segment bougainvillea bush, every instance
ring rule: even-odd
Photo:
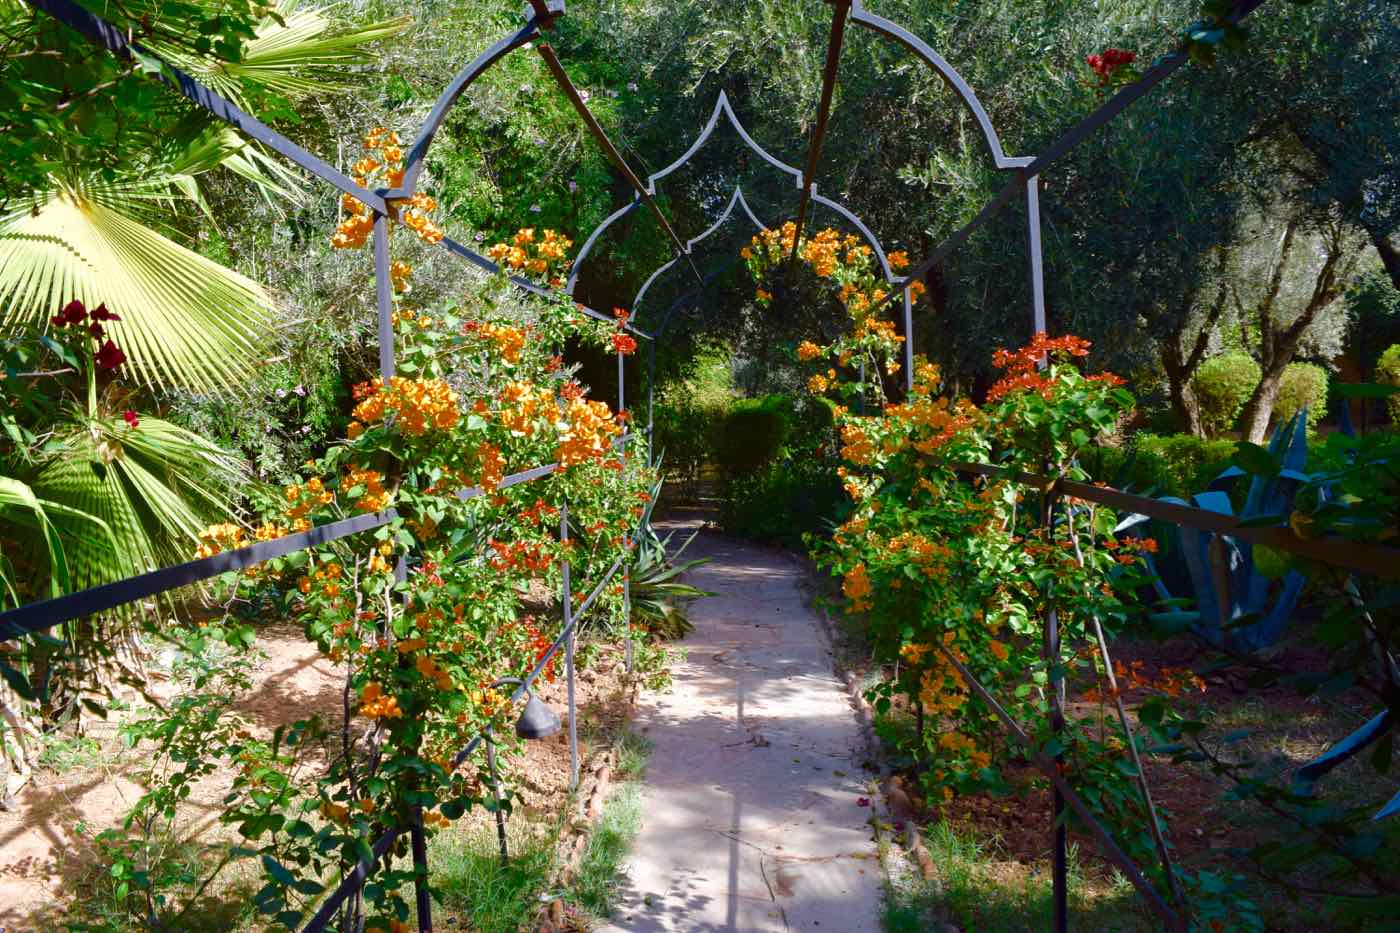
[[[566,560],[577,605],[616,561],[626,557],[655,480],[640,448],[622,458],[626,415],[589,396],[561,355],[566,345],[585,345],[625,354],[636,349],[621,312],[615,322],[593,320],[565,298],[522,298],[501,275],[446,308],[415,308],[408,264],[393,263],[395,375],[356,386],[348,434],[268,501],[252,529],[227,523],[206,528],[198,557],[354,516],[396,509],[399,518],[374,531],[278,559],[225,581],[244,599],[272,590],[342,677],[347,720],[336,729],[316,720],[294,723],[267,744],[240,732],[218,733],[199,756],[230,759],[240,768],[222,818],[243,836],[242,853],[261,859],[266,883],[254,899],[258,909],[283,926],[302,924],[319,896],[358,861],[371,861],[370,846],[386,829],[422,817],[431,834],[488,796],[475,759],[455,760],[469,739],[490,726],[506,748],[514,741],[508,688],[492,686],[502,677],[524,677],[546,654],[560,629],[559,595]],[[556,231],[526,229],[491,250],[509,268],[548,284],[561,276],[570,240]],[[373,929],[398,929],[410,910],[395,892],[413,875],[379,864],[361,902],[349,908]],[[403,159],[395,135],[378,129],[365,140],[370,153],[353,167],[361,184],[391,182]],[[401,224],[426,241],[438,237],[431,198],[419,197],[401,211]],[[365,210],[350,198],[333,244],[356,249],[365,243]],[[606,626],[621,622],[622,584],[618,575],[588,611]],[[548,477],[505,485],[506,476],[546,464],[558,465]],[[325,766],[308,766],[307,746],[324,749]],[[225,628],[240,645],[248,639],[245,627]],[[553,659],[541,676],[557,676]]]
[[[1009,791],[1008,768],[1022,768],[1028,753],[1054,758],[1130,855],[1166,889],[1149,816],[1121,729],[1105,726],[1120,690],[1129,687],[1152,696],[1173,696],[1202,686],[1189,671],[1165,670],[1149,677],[1132,665],[1107,670],[1100,644],[1122,629],[1134,613],[1133,592],[1145,582],[1142,552],[1156,550],[1154,541],[1114,534],[1118,518],[1111,510],[1011,480],[1015,473],[1085,481],[1076,457],[1129,413],[1135,402],[1117,375],[1082,371],[1091,345],[1073,336],[1052,339],[1039,333],[1022,349],[997,351],[993,363],[1003,373],[981,404],[945,395],[938,368],[917,356],[908,392],[887,378],[900,373],[903,339],[883,310],[900,286],[887,281],[871,255],[856,239],[827,229],[802,242],[797,251],[809,274],[829,281],[836,301],[850,319],[847,332],[827,346],[804,341],[796,355],[812,367],[808,391],[836,399],[843,465],[839,470],[854,511],[830,536],[808,536],[814,558],[840,581],[840,609],[859,618],[887,675],[870,690],[885,737],[912,757],[925,796],[939,802],[961,793]],[[795,237],[790,227],[757,236],[743,254],[757,281],[759,304],[775,301]],[[1072,716],[1053,732],[1052,695],[1068,689],[1101,706],[1101,716]],[[1031,748],[1018,747],[966,675],[987,686],[1010,715],[1031,733]],[[1043,637],[1049,616],[1055,618],[1063,647],[1048,658]],[[992,464],[1004,471],[983,476],[959,469],[966,464]],[[1181,877],[1194,891],[1219,880]],[[903,253],[889,256],[895,272],[907,264]]]

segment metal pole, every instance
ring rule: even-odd
[[[1033,318],[1033,333],[1047,332],[1044,284],[1041,227],[1038,184],[1038,176],[1028,176],[1025,180],[1025,188],[1027,212],[1027,236],[1028,270]]]
[[[429,870],[426,849],[426,841],[422,817],[422,808],[415,805],[410,830],[412,857],[414,868],[414,880],[418,928],[421,933],[432,933],[431,902],[428,879]]]
[[[649,468],[655,466],[654,443],[654,388],[655,366],[655,340],[649,342],[649,360],[647,386],[648,390],[647,413],[647,427],[646,431],[648,464]]]
[[[907,394],[912,395],[914,387],[914,336],[913,329],[912,298],[910,290],[907,286],[904,290],[903,300],[905,349],[904,347],[905,384]]]
[[[623,626],[625,661],[625,670],[628,675],[632,675],[634,666],[630,604],[630,553],[632,545],[632,538],[629,527],[623,538],[625,563],[623,569]],[[625,410],[625,357],[620,351],[617,355],[618,404],[619,413]],[[619,451],[619,456],[625,488],[629,473],[629,445],[623,444]]]
[[[795,266],[807,213],[812,195],[814,180],[828,126],[831,107],[851,0],[830,0],[834,8],[829,34],[821,97],[806,167],[801,180],[802,194],[796,216],[794,242],[789,261],[789,272]]]
[[[509,860],[505,819],[501,806],[501,797],[498,773],[495,756],[495,744],[488,733],[486,737],[486,751],[489,775],[493,797],[496,806],[495,811],[495,818],[502,866],[507,865]]]
[[[392,318],[393,304],[390,271],[390,256],[388,230],[388,219],[386,214],[375,212],[373,234],[375,277],[378,319],[379,356],[381,378],[387,384],[394,373],[394,338]]]
[[[571,566],[568,551],[569,536],[567,503],[562,503],[560,511],[560,539],[565,545],[562,567],[562,586],[563,620],[566,632],[565,651],[568,721],[568,737],[570,750],[571,772],[570,791],[577,789],[579,774],[579,762],[577,738],[575,683],[575,659],[576,633],[573,626],[571,583]]]
[[[1043,591],[1046,604],[1043,646],[1043,655],[1047,671],[1052,732],[1057,740],[1064,730],[1065,679],[1057,672],[1062,656],[1057,612],[1050,603],[1052,595],[1052,583],[1047,583]],[[1067,836],[1065,799],[1057,784],[1053,791],[1052,836],[1052,854],[1054,921],[1053,929],[1058,933],[1065,933],[1068,928],[1067,893]],[[1052,539],[1055,510],[1055,492],[1047,487],[1041,497],[1041,524],[1049,544]],[[1063,767],[1063,753],[1058,751],[1054,758],[1054,766],[1057,771]]]

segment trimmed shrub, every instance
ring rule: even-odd
[[[1314,364],[1297,362],[1289,364],[1282,374],[1274,407],[1273,416],[1276,424],[1287,424],[1302,408],[1307,407],[1307,427],[1309,432],[1313,431],[1326,410],[1329,379],[1326,370]]]
[[[654,412],[654,443],[664,471],[677,482],[683,499],[692,500],[697,495],[702,472],[709,458],[711,447],[719,435],[725,416],[724,408],[699,403],[689,396],[683,396],[676,403],[664,402],[657,405]]]
[[[1154,496],[1174,496],[1187,499],[1193,494],[1206,491],[1211,481],[1230,466],[1236,443],[1228,439],[1203,439],[1189,434],[1157,435],[1145,432],[1133,435],[1129,449],[1098,447],[1087,450],[1080,462],[1094,480],[1131,488],[1138,492],[1152,491]]]
[[[723,422],[716,439],[715,458],[727,483],[755,473],[779,457],[792,434],[796,419],[796,410],[793,398],[781,393],[754,399],[742,399],[734,402]]]
[[[1381,356],[1376,366],[1375,373],[1375,380],[1381,384],[1400,387],[1400,344],[1395,344],[1387,348]],[[1388,412],[1393,425],[1400,425],[1400,395],[1390,396],[1386,401]]]
[[[1193,380],[1193,389],[1200,409],[1202,424],[1207,434],[1214,437],[1233,429],[1243,406],[1258,385],[1261,378],[1260,366],[1244,351],[1230,351],[1206,360],[1199,368]]]
[[[719,520],[726,533],[801,550],[805,533],[826,533],[832,520],[848,509],[850,504],[836,471],[838,464],[833,402],[808,396],[795,401],[789,396],[771,396],[738,405],[725,424],[728,429],[720,457],[725,473]],[[748,450],[731,450],[748,445]]]

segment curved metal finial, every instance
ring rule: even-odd
[[[497,41],[457,74],[438,97],[408,152],[403,183],[387,194],[394,199],[412,197],[428,150],[439,128],[456,101],[472,83],[504,56],[527,43],[565,10],[563,0],[552,0],[545,6],[549,15],[547,19],[538,13],[530,18],[524,27],[514,34]]]
[[[725,92],[721,89],[713,110],[700,134],[686,151],[672,163],[648,176],[645,187],[649,194],[655,195],[657,182],[674,173],[689,162],[705,145],[719,127],[721,117],[725,118],[748,148],[772,167],[792,177],[796,188],[803,188],[803,173],[798,169],[779,160],[754,140],[737,117]],[[831,199],[820,195],[814,183],[811,194],[814,200],[834,210],[853,225],[875,252],[887,281],[894,283],[895,279],[881,244],[871,231],[853,212]],[[639,197],[631,202],[608,217],[591,233],[576,257],[566,288],[570,295],[574,292],[582,265],[603,233],[614,223],[641,204]],[[699,236],[688,241],[683,256],[688,256],[693,245],[708,236],[727,219],[737,200],[751,221],[761,230],[769,227],[758,219],[744,198],[741,189],[736,187],[735,195],[717,223]],[[653,281],[682,257],[677,256],[653,272],[632,303],[634,309]]]
[[[768,229],[767,225],[763,223],[757,218],[744,197],[740,185],[736,187],[726,207],[717,220],[701,234],[688,240],[686,244],[687,254],[698,244],[719,230],[729,219],[736,205],[741,205],[745,213],[759,231]],[[648,291],[657,279],[676,264],[680,257],[676,257],[657,268],[641,287],[631,303],[632,312],[634,316]]]
[[[717,129],[721,115],[725,116],[730,124],[749,148],[771,166],[793,177],[797,187],[801,187],[802,172],[774,157],[753,139],[738,119],[728,100],[726,92],[721,89],[715,106],[710,117],[701,133],[688,150],[672,163],[648,177],[648,188],[654,194],[655,183],[671,174],[686,164],[701,149]]]
[[[980,128],[997,169],[1017,169],[1030,164],[1034,159],[1027,157],[1008,157],[986,111],[976,94],[953,66],[920,38],[898,24],[870,12],[864,8],[862,0],[853,0],[850,20],[902,44],[937,72],[962,101]]]

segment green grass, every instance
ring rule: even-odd
[[[494,823],[457,826],[432,838],[429,854],[434,883],[442,894],[434,912],[434,922],[448,929],[468,928],[477,933],[510,933],[530,925],[545,904],[540,895],[551,897],[559,893],[546,890],[560,827],[556,825],[528,829],[518,814],[506,822],[510,862],[502,866]],[[567,905],[580,907],[597,918],[609,916],[617,888],[621,865],[640,826],[640,781],[651,746],[647,740],[626,731],[618,740],[614,788],[591,835],[574,882],[561,896]],[[411,902],[411,886],[405,886],[404,897]]]
[[[515,829],[520,821],[519,817],[507,823],[510,861],[502,866],[494,823],[467,827],[439,834],[432,839],[428,856],[434,883],[441,893],[441,902],[435,906],[434,921],[448,929],[469,928],[480,933],[513,933],[533,918],[540,908],[538,896],[545,886],[552,863],[557,831],[529,833]]]
[[[619,785],[614,788],[592,833],[580,864],[579,872],[566,896],[567,901],[580,906],[596,918],[608,918],[613,911],[623,862],[628,855],[641,823],[641,780],[651,745],[650,741],[626,731],[619,739],[615,772]]]
[[[1051,927],[1053,906],[1048,862],[1031,866],[999,859],[990,842],[940,821],[925,830],[925,842],[939,875],[931,881],[903,880],[889,883],[882,921],[887,933],[915,933],[938,928],[938,921],[949,921],[961,929],[989,933],[1018,933]],[[1136,933],[1155,929],[1128,882],[1115,875],[1110,879],[1086,877],[1077,848],[1071,845],[1069,864],[1069,908],[1072,928]]]
[[[622,864],[641,825],[640,788],[635,782],[618,787],[610,797],[591,835],[576,878],[568,894],[569,899],[578,903],[594,916],[604,918],[612,914]]]

